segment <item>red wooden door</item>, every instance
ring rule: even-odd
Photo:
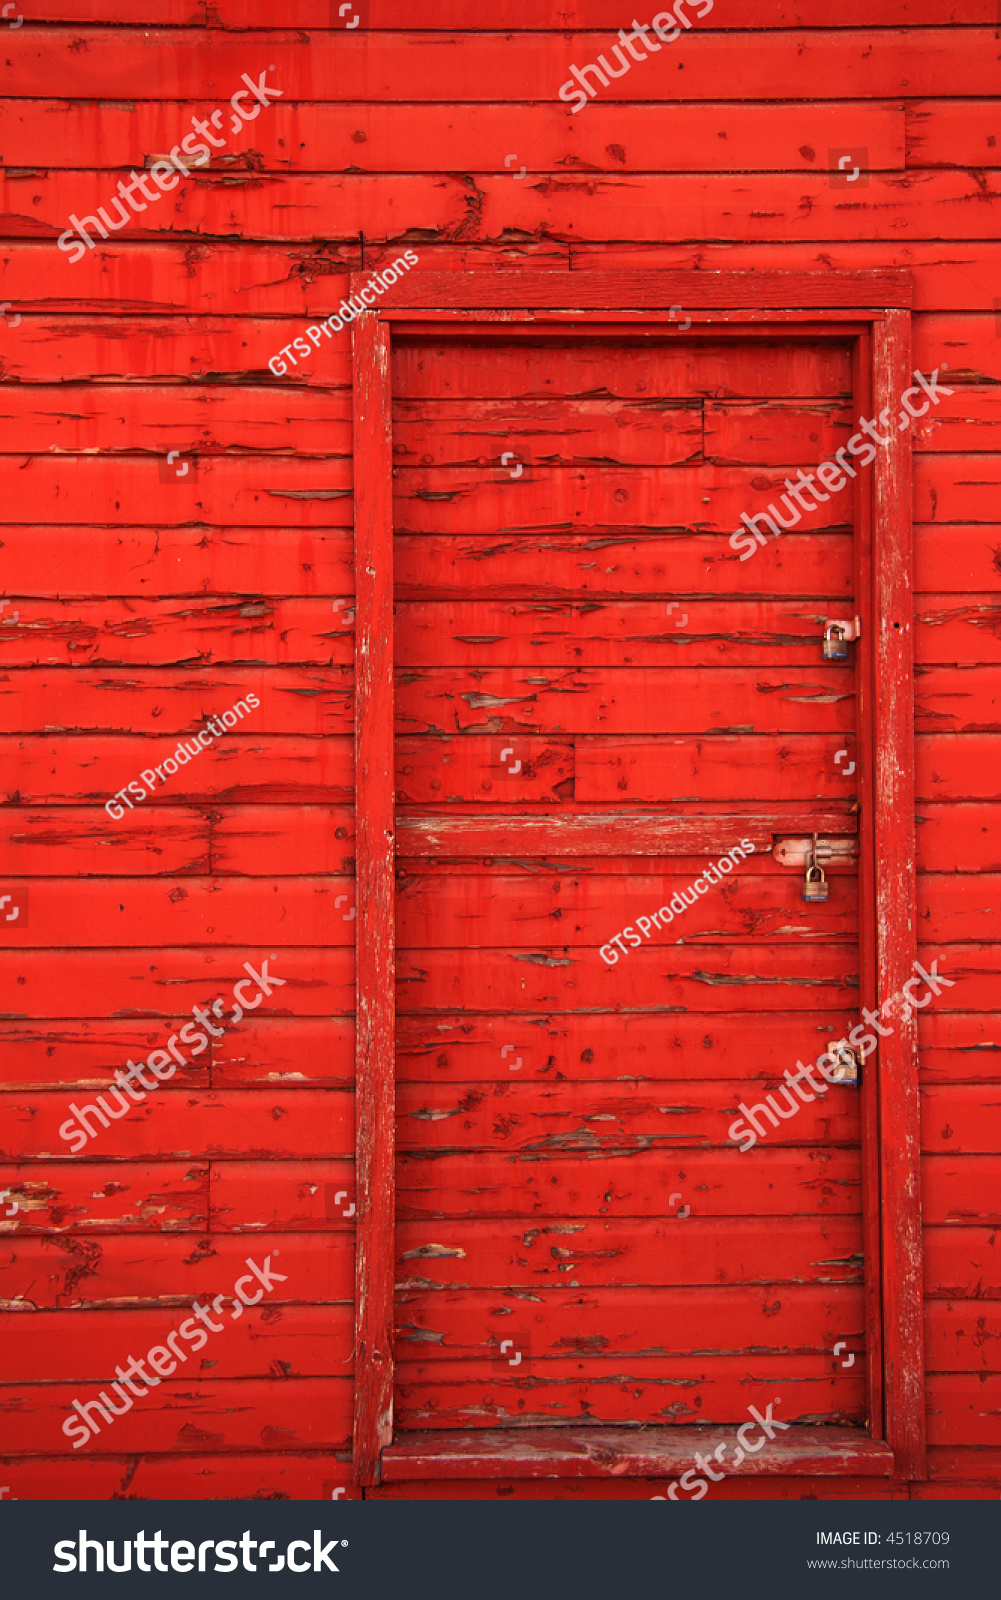
[[[783,834],[856,832],[854,664],[822,661],[824,619],[854,615],[852,491],[836,492],[745,561],[730,532],[849,439],[854,424],[849,346],[790,339],[528,335],[394,345],[398,1030],[397,1429],[554,1424],[740,1422],[770,1402],[784,1423],[866,1420],[859,1092],[840,1086],[799,1098],[783,1081],[858,1023],[859,935],[855,864],[832,866],[828,903],[803,903],[802,878],[770,853]],[[765,1101],[753,1149],[734,1121]]]

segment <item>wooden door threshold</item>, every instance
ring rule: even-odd
[[[697,1468],[695,1452],[711,1459],[721,1444],[728,1446],[712,1463],[714,1470],[744,1476],[840,1475],[891,1477],[895,1458],[889,1445],[851,1427],[791,1426],[735,1465],[739,1446],[736,1426],[669,1426],[656,1428],[564,1427],[419,1432],[400,1436],[381,1452],[382,1482],[479,1478],[669,1478]]]

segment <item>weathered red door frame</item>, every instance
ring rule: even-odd
[[[855,406],[894,416],[910,382],[910,274],[896,271],[831,274],[654,271],[618,273],[513,269],[476,276],[431,272],[404,278],[354,324],[354,457],[356,569],[357,1000],[357,1226],[354,1473],[361,1486],[379,1482],[382,1474],[412,1478],[569,1473],[661,1476],[690,1457],[689,1429],[665,1426],[658,1444],[617,1429],[618,1450],[594,1450],[593,1429],[573,1442],[565,1428],[551,1430],[567,1448],[533,1451],[525,1434],[509,1446],[479,1435],[439,1437],[439,1448],[393,1440],[395,1014],[392,478],[390,331],[516,337],[554,329],[678,336],[668,311],[682,305],[696,335],[768,337],[779,333],[853,339]],[[916,953],[910,436],[894,433],[891,447],[878,451],[867,486],[856,481],[856,598],[864,624],[857,673],[860,774],[860,1001],[893,996],[910,976]],[[916,1024],[913,1016],[880,1041],[877,1067],[863,1091],[863,1188],[871,1441],[885,1440],[892,1452],[823,1445],[820,1429],[801,1429],[772,1471],[877,1472],[911,1480],[925,1477],[922,1273]]]

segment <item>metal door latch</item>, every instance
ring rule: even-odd
[[[822,865],[834,862],[850,862],[855,858],[857,851],[857,838],[854,834],[838,837],[801,836],[781,838],[775,842],[772,853],[774,859],[783,867],[804,868],[813,864]]]

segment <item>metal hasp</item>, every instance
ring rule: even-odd
[[[772,851],[773,858],[783,867],[802,868],[814,864],[829,864],[833,862],[851,862],[858,857],[858,840],[856,835],[814,837],[812,843],[810,836],[801,836],[777,838]]]
[[[860,637],[860,618],[856,616],[852,621],[830,619],[825,623],[823,642],[823,660],[828,661],[847,661],[849,653],[847,647],[849,642]]]

